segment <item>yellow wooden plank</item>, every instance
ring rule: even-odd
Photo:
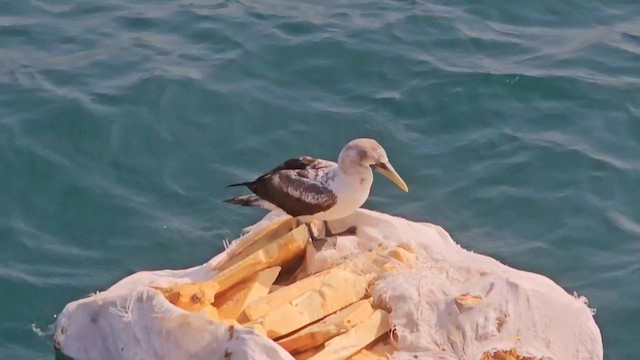
[[[385,360],[390,359],[388,355],[384,353],[377,353],[371,350],[366,349],[362,349],[352,356],[347,359],[350,360]]]
[[[323,349],[323,345],[294,354],[293,353],[293,357],[297,360],[307,360],[319,352]]]
[[[281,269],[279,266],[266,269],[253,276],[247,281],[241,283],[234,286],[221,296],[216,298],[215,305],[218,309],[219,317],[227,319],[235,319],[242,323],[246,321],[246,316],[241,316],[246,305],[268,294],[272,285],[276,279]]]
[[[454,299],[455,304],[459,311],[463,311],[474,307],[478,304],[482,302],[482,297],[478,295],[474,295],[466,293],[458,296]]]
[[[284,236],[295,229],[299,224],[295,218],[285,217],[276,220],[262,228],[252,233],[246,235],[235,241],[233,246],[226,250],[228,256],[227,260],[220,262],[212,268],[216,271],[223,271],[240,262],[256,252],[269,245],[278,239]]]
[[[346,359],[356,353],[381,336],[388,332],[390,328],[390,324],[387,313],[383,310],[378,309],[366,320],[355,327],[346,333],[339,336],[335,337],[324,344],[324,348],[309,358],[309,360],[339,360]]]
[[[343,309],[342,309],[320,321],[305,328],[287,337],[276,342],[290,353],[296,353],[306,350],[324,343],[330,339],[346,332],[364,320],[374,312],[371,306],[371,299],[364,299],[356,302]]]
[[[382,336],[364,349],[360,350],[355,354],[348,358],[348,360],[385,360],[389,359],[391,354],[393,354],[396,350],[395,346],[391,344],[388,336]]]
[[[482,355],[481,360],[535,360],[540,358],[535,358],[527,356],[520,355],[516,349],[512,349],[508,350],[499,351],[491,352],[486,352]]]
[[[250,277],[257,272],[270,267],[282,265],[295,258],[303,254],[308,240],[308,233],[305,226],[299,226],[299,227],[270,243],[264,247],[222,271],[215,276],[213,280],[219,284],[219,291],[223,291],[244,280]]]
[[[215,281],[205,281],[207,282],[188,283],[180,284],[168,287],[151,287],[161,292],[170,303],[187,311],[198,311],[202,309],[213,302],[219,286]]]
[[[263,326],[270,338],[280,337],[303,327],[363,298],[366,292],[368,280],[365,276],[357,274],[345,270],[323,280],[319,288],[308,291],[286,303],[279,305],[263,317],[255,321]],[[273,293],[259,301],[272,297]]]
[[[295,283],[288,286],[281,287],[274,291],[266,297],[258,301],[254,301],[245,308],[245,312],[249,320],[255,320],[264,316],[282,305],[291,301],[310,290],[319,288],[329,278],[335,277],[342,278],[350,276],[351,272],[342,267],[335,267],[300,280]]]

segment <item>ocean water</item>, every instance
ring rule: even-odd
[[[287,158],[305,154],[333,159],[348,140],[364,136],[378,138],[411,190],[407,195],[379,176],[365,207],[443,226],[464,247],[496,258],[510,266],[547,275],[569,292],[587,297],[603,336],[606,360],[636,359],[640,329],[640,193],[640,5],[631,0],[503,1],[293,0],[188,0],[92,1],[0,0],[0,359],[55,359],[50,333],[55,317],[68,302],[108,287],[121,278],[139,270],[189,267],[204,262],[222,250],[223,239],[232,239],[264,214],[258,210],[227,206],[220,201],[238,193],[224,185],[257,176]]]

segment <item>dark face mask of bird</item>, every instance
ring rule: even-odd
[[[389,162],[379,162],[370,166],[372,169],[380,173],[386,177],[403,190],[403,191],[408,192],[408,187],[404,181]]]

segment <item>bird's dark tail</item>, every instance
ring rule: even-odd
[[[254,182],[241,182],[243,183],[238,183],[227,185],[227,187],[232,187],[247,186],[252,184]]]
[[[239,196],[229,199],[223,201],[223,202],[242,206],[246,206],[264,208],[264,209],[273,210],[274,206],[255,195],[242,195],[244,196]]]
[[[253,206],[252,204],[260,200],[261,199],[254,195],[241,195],[243,196],[239,196],[229,199],[225,200],[222,202],[226,203],[244,206]]]

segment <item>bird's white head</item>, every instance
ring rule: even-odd
[[[385,150],[378,142],[372,139],[364,138],[359,138],[351,141],[345,146],[340,153],[338,160],[338,165],[341,171],[346,174],[355,174],[372,169],[379,172],[388,178],[403,190],[408,193],[408,188],[406,184],[398,174],[390,163]]]

